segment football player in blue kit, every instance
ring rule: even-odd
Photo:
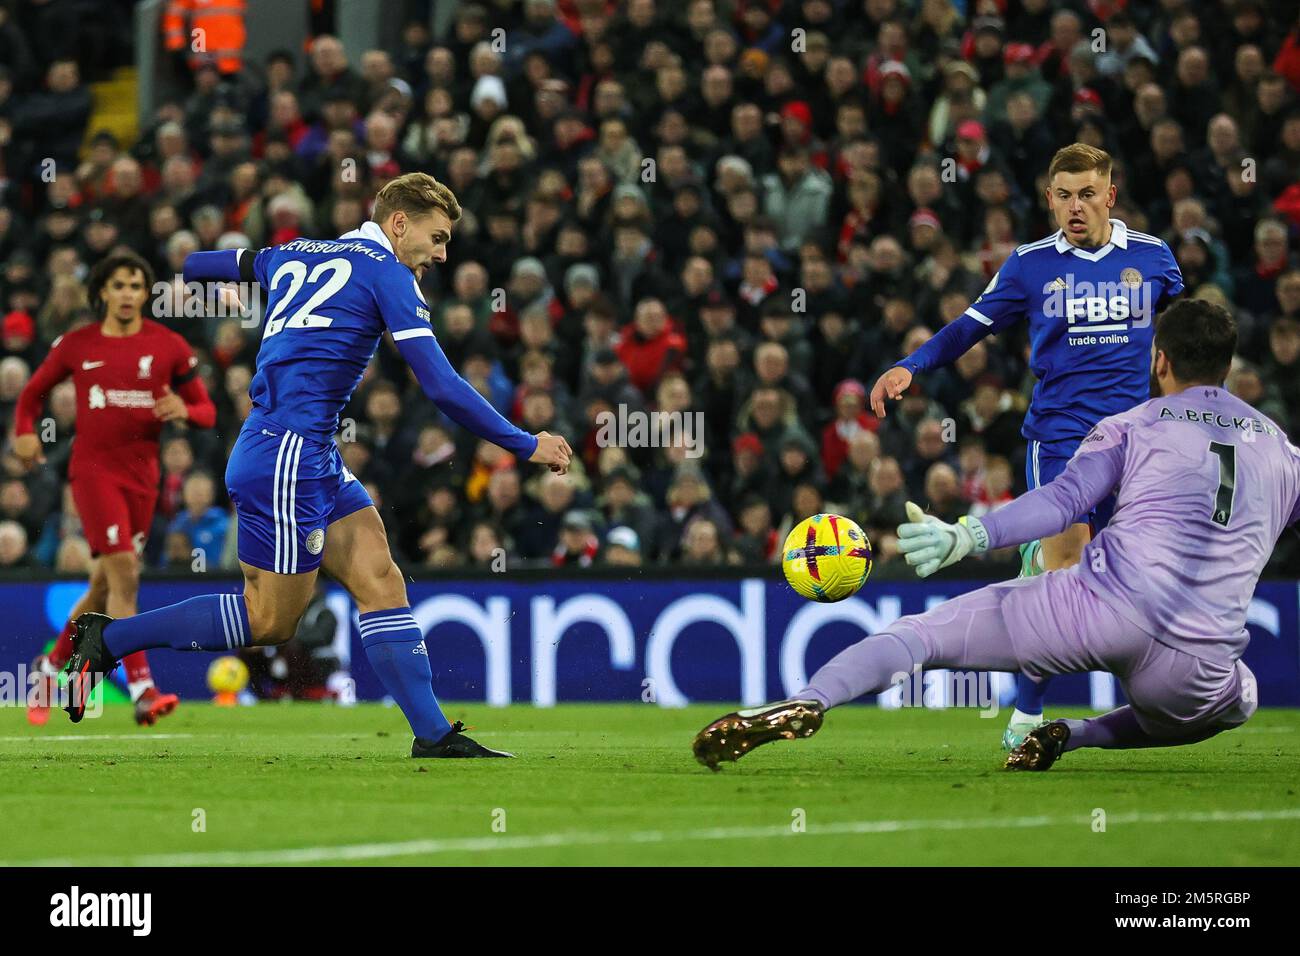
[[[247,646],[280,644],[290,639],[313,593],[320,567],[350,592],[356,602],[365,655],[413,728],[413,757],[508,757],[474,742],[444,716],[432,688],[432,673],[421,629],[411,614],[402,574],[391,558],[382,521],[363,485],[343,465],[334,439],[340,416],[386,330],[428,396],[454,422],[526,460],[565,474],[573,452],[564,437],[526,433],[505,419],[452,368],[434,336],[429,307],[419,288],[420,277],[435,263],[442,262],[461,208],[451,190],[423,172],[391,179],[376,196],[373,220],[336,240],[299,239],[271,248],[194,253],[183,268],[186,281],[256,281],[268,292],[263,337],[250,390],[253,407],[231,452],[225,478],[238,518],[238,554],[245,581],[244,593],[206,595],[120,621],[92,613],[78,618],[75,649],[69,665],[74,691],[68,710],[74,722],[81,718],[89,689],[127,653],[153,647],[224,652]]]
[[[1169,247],[1160,239],[1128,228],[1124,222],[1109,217],[1118,192],[1111,180],[1112,159],[1105,151],[1078,142],[1057,151],[1049,167],[1048,202],[1059,228],[1052,236],[1016,248],[979,297],[963,314],[881,376],[869,396],[874,412],[884,418],[884,401],[902,396],[916,374],[948,365],[983,337],[1028,319],[1031,348],[1030,367],[1037,379],[1021,433],[1028,441],[1026,477],[1029,490],[1046,485],[1062,472],[1083,439],[1102,418],[1132,409],[1151,398],[1150,367],[1155,314],[1184,290],[1181,273]],[[1105,525],[1113,508],[1113,496],[1062,532],[1022,548],[1022,576],[1076,565],[1091,537]],[[1046,683],[1018,674],[1016,707],[1003,737],[1003,749],[1014,750],[1028,732],[1042,723]]]

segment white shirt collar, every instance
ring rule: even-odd
[[[1112,229],[1110,241],[1105,245],[1095,250],[1083,250],[1073,245],[1065,238],[1063,230],[1058,230],[1055,239],[1055,247],[1058,252],[1063,254],[1070,253],[1091,260],[1098,260],[1105,256],[1112,248],[1127,249],[1127,225],[1122,221],[1115,219],[1108,219]]]
[[[379,225],[373,221],[366,221],[358,229],[351,231],[339,238],[344,240],[355,239],[369,240],[376,242],[389,252],[396,254],[388,238]]]

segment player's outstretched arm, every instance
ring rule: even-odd
[[[183,279],[187,282],[249,283],[259,281],[253,268],[259,252],[250,249],[195,252],[186,257],[182,270]],[[236,289],[223,285],[218,292],[224,306],[244,312],[245,305]]]
[[[1100,422],[1084,440],[1062,474],[1049,483],[1031,491],[979,519],[968,516],[951,525],[926,514],[911,501],[906,506],[909,522],[898,527],[899,550],[923,578],[970,555],[1056,535],[1075,522],[1078,515],[1086,514],[1115,489],[1122,476],[1127,430],[1119,415]]]
[[[182,270],[185,281],[248,282],[254,281],[253,265],[255,257],[255,250],[247,249],[204,251],[191,253],[186,257]]]
[[[490,441],[525,460],[542,463],[561,473],[566,472],[573,452],[564,438],[543,432],[535,436],[519,428],[505,418],[468,382],[454,370],[426,324],[425,329],[394,332],[394,338],[399,350],[414,372],[426,395],[455,422],[480,438]]]
[[[967,314],[963,314],[940,331],[919,348],[880,376],[870,393],[870,405],[877,417],[885,418],[885,399],[897,400],[911,384],[916,373],[949,365],[995,329],[990,325],[986,325]]]
[[[984,516],[982,522],[989,535],[989,549],[1012,546],[1060,533],[1078,520],[1078,516],[1088,513],[1118,486],[1123,474],[1127,428],[1120,415],[1100,421],[1084,440],[1061,474],[1051,482],[1027,493]]]
[[[910,385],[916,374],[948,365],[967,352],[976,342],[1019,321],[1028,314],[1028,300],[1021,281],[1019,257],[1013,252],[981,295],[964,313],[948,324],[920,347],[889,369],[877,380],[870,394],[870,405],[877,417],[885,418],[885,399],[897,400]]]
[[[434,336],[429,308],[413,275],[404,271],[404,282],[385,275],[372,287],[381,317],[403,357],[411,367],[425,394],[451,419],[478,437],[492,442],[526,461],[544,464],[560,474],[566,473],[573,452],[564,438],[543,432],[533,435],[517,427],[503,416],[468,382],[455,371]]]

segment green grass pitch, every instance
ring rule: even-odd
[[[441,865],[784,865],[1296,865],[1300,859],[1300,710],[1262,710],[1246,727],[1193,747],[1133,752],[1085,751],[1068,755],[1046,774],[1012,774],[999,770],[1001,719],[981,720],[974,711],[894,711],[854,706],[831,712],[821,733],[809,740],[771,744],[714,774],[695,763],[688,747],[695,731],[727,708],[712,704],[667,711],[648,704],[489,708],[480,704],[448,705],[483,742],[519,753],[517,761],[409,760],[409,733],[398,710],[375,705],[266,704],[229,710],[188,701],[153,730],[135,728],[124,705],[74,727],[58,712],[43,729],[28,727],[22,709],[0,709],[0,863],[207,865],[306,864]]]

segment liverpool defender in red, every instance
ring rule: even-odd
[[[197,359],[182,337],[142,315],[155,280],[149,264],[134,254],[120,253],[105,258],[92,270],[88,293],[103,320],[60,336],[20,396],[15,415],[14,451],[29,466],[45,460],[34,424],[52,387],[71,375],[77,389],[77,427],[69,465],[71,490],[94,561],[89,590],[77,603],[54,649],[32,665],[47,677],[28,706],[29,721],[42,725],[48,718],[52,680],[72,652],[73,620],[88,610],[120,617],[136,614],[140,556],[153,518],[160,482],[159,439],[165,421],[182,421],[201,428],[213,427],[216,411],[196,370]],[[150,725],[176,708],[179,698],[155,689],[144,652],[139,652],[124,659],[137,724]]]

